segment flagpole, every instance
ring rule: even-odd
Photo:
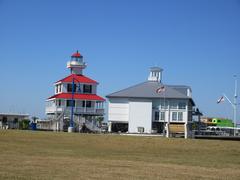
[[[234,136],[236,136],[237,121],[237,77],[238,76],[234,75],[235,81],[235,86],[234,101]]]
[[[165,90],[164,92],[164,117],[163,130],[163,134],[164,138],[166,135],[165,131],[166,132],[165,118],[166,111],[165,102],[165,98],[166,100],[165,95]],[[161,118],[161,115],[160,116]]]
[[[233,119],[234,123],[234,128],[233,126],[234,130],[234,136],[236,136],[237,119],[237,77],[238,76],[234,75],[235,81],[235,86],[234,99],[233,104],[228,97],[224,94],[223,95],[232,106],[233,107],[234,115]]]
[[[163,92],[164,94],[164,105],[163,109],[161,103],[161,99],[159,96],[159,104],[160,102],[158,110],[159,114],[159,120],[161,120],[161,112],[164,112],[163,128],[163,136],[165,137],[166,136],[165,129],[166,131],[165,124],[165,115],[166,111],[165,106],[165,90],[166,90],[164,85],[162,86],[156,90],[156,94],[157,92],[158,94]]]
[[[232,106],[234,109],[234,105],[231,101],[226,95],[226,94],[223,93],[223,95]]]

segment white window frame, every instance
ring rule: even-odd
[[[160,116],[160,112],[159,111],[155,111],[154,114],[154,121],[159,121]],[[156,113],[158,113],[158,119],[156,119]]]
[[[178,109],[178,103],[176,101],[172,101],[171,103],[170,101],[170,109]]]
[[[172,121],[177,121],[178,119],[178,112],[172,112]],[[174,118],[175,117],[177,118]]]
[[[178,109],[184,110],[185,108],[186,110],[186,102],[179,102],[178,105]],[[185,106],[180,106],[180,104],[183,105]]]
[[[183,120],[183,112],[178,112],[178,118],[177,116],[178,121],[182,122]],[[181,115],[180,116],[180,114],[181,114]],[[181,117],[181,118],[180,119],[180,117]]]
[[[161,113],[160,111],[160,116],[159,116],[161,121],[164,121],[165,119],[165,114],[166,114],[163,110]]]

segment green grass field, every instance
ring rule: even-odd
[[[135,137],[115,135],[73,134],[63,133],[5,130],[1,130],[0,135],[0,179],[99,179],[181,179],[236,179],[240,179],[240,142],[234,141],[195,140],[189,139],[167,139],[159,137]]]

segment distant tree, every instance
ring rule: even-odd
[[[28,119],[23,119],[23,120],[19,122],[19,129],[24,129],[25,130],[29,128],[29,126],[30,120]]]

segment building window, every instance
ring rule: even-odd
[[[164,121],[165,119],[165,112],[161,112],[160,115],[160,120]]]
[[[159,121],[159,111],[155,111],[155,119],[154,117],[155,121]]]
[[[181,109],[186,109],[186,103],[182,102],[181,101],[178,105],[178,108]]]
[[[164,99],[163,102],[162,100],[160,104],[161,108],[162,109],[167,109],[167,103]]]
[[[170,104],[170,108],[173,109],[177,109],[177,104],[178,106],[177,102],[171,102]]]
[[[56,88],[56,93],[60,93],[61,91],[61,84],[57,84],[59,85],[56,85],[55,90]]]
[[[61,92],[62,91],[62,87],[60,83],[58,86],[58,92]]]
[[[92,93],[92,85],[83,85],[83,93]]]
[[[86,107],[84,106],[88,107],[91,107],[91,101],[82,101],[82,107]]]
[[[172,121],[183,121],[183,112],[172,112]]]
[[[177,112],[172,112],[172,121],[177,121]]]
[[[4,116],[3,115],[2,122],[4,125],[7,124],[8,119],[6,118],[8,117]]]
[[[86,107],[91,107],[91,101],[86,101]]]
[[[72,92],[72,84],[67,84],[67,90],[68,92]],[[74,92],[76,92],[76,84],[74,84]]]
[[[178,112],[178,121],[183,121],[183,112]]]
[[[13,123],[16,124],[18,123],[18,118],[14,118],[14,119]]]
[[[67,100],[67,107],[71,107],[72,105],[72,100]],[[75,108],[75,100],[73,100],[73,105]]]

